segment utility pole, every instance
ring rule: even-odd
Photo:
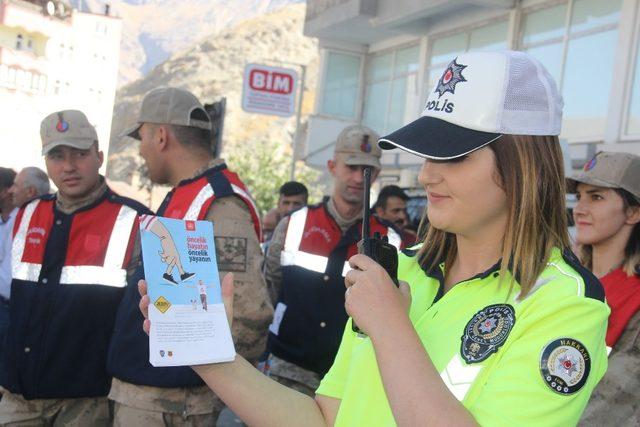
[[[296,119],[296,125],[295,132],[293,137],[292,146],[292,157],[290,178],[291,182],[295,180],[296,165],[297,155],[298,141],[300,133],[301,116],[302,110],[305,85],[306,69],[306,65],[302,64],[298,64],[301,68],[301,74],[300,85],[297,110]]]

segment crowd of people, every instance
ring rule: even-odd
[[[188,91],[167,86],[149,91],[141,102],[137,123],[125,135],[137,140],[152,182],[172,186],[155,214],[168,218],[212,221],[223,296],[238,355],[235,362],[187,367],[155,368],[149,364],[149,304],[141,256],[138,216],[154,213],[138,202],[114,193],[99,172],[104,159],[95,130],[80,110],[57,111],[46,117],[40,127],[46,172],[31,166],[18,172],[0,167],[0,425],[105,425],[126,426],[213,425],[226,405],[248,425],[573,425],[640,424],[640,341],[640,157],[627,153],[600,152],[565,181],[559,140],[563,103],[552,77],[539,62],[523,52],[462,53],[446,67],[420,118],[384,137],[362,125],[349,125],[338,134],[327,169],[333,180],[331,193],[318,204],[308,204],[308,187],[292,180],[279,186],[277,206],[261,216],[241,178],[210,147],[212,123],[200,101]],[[428,207],[418,231],[407,216],[407,194],[396,185],[382,186],[373,207],[365,206],[364,169],[371,169],[373,182],[380,174],[382,150],[400,149],[425,159],[418,180],[427,193]],[[365,209],[370,211],[367,227],[398,250],[398,278],[358,251]],[[570,242],[565,204],[566,193],[575,193],[576,240]],[[223,255],[233,247],[233,262]],[[50,195],[49,179],[58,190]]]

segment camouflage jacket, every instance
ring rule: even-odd
[[[234,272],[234,315],[232,329],[236,352],[254,364],[266,347],[267,330],[273,316],[273,309],[269,300],[261,268],[263,257],[259,242],[253,227],[251,215],[248,208],[240,199],[233,197],[227,197],[213,201],[204,219],[213,222],[217,260],[221,280],[227,272]],[[114,378],[109,398],[122,404],[144,410],[188,415],[207,414],[222,405],[219,399],[206,387],[166,389],[130,384]],[[214,160],[207,168],[221,164],[223,160]],[[198,171],[194,176],[202,172]]]
[[[633,316],[610,354],[608,361],[609,366],[605,375],[594,391],[580,422],[580,426],[601,426],[605,425],[618,426],[640,426],[640,311]]]

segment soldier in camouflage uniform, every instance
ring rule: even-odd
[[[47,173],[58,189],[56,195],[44,195],[24,205],[17,217],[13,253],[12,314],[7,344],[1,356],[7,359],[0,374],[3,394],[0,404],[0,425],[19,426],[63,425],[68,426],[106,426],[111,424],[107,397],[110,379],[105,367],[110,334],[127,279],[132,278],[140,263],[140,246],[136,215],[152,213],[139,203],[123,198],[112,192],[99,172],[104,154],[99,150],[96,131],[82,112],[73,109],[50,114],[40,125]],[[126,279],[117,273],[105,281],[100,276],[112,271],[93,263],[109,250],[121,245],[124,239],[122,258],[117,258],[126,270]],[[105,235],[99,230],[111,221],[109,212],[115,213],[118,217]],[[24,278],[25,266],[32,269],[39,262],[38,274]],[[42,260],[38,261],[31,255],[40,248]],[[75,269],[75,277],[65,273],[70,266]],[[50,221],[48,227],[42,217]]]
[[[594,391],[581,420],[581,425],[590,426],[612,425],[621,426],[640,426],[640,210],[640,157],[626,153],[600,152],[586,164],[582,171],[568,179],[569,191],[576,193],[578,201],[574,209],[574,217],[577,229],[576,240],[582,263],[601,280],[611,312],[608,322],[606,342],[609,351],[608,370]]]
[[[579,425],[586,426],[640,426],[640,311],[631,320],[618,340],[608,360],[609,366],[605,375],[593,392]]]
[[[5,415],[0,416],[0,426],[24,426],[57,425],[71,427],[84,427],[88,425],[97,426],[107,426],[111,424],[108,406],[105,398],[61,399],[48,399],[26,400],[17,395],[10,393],[4,393],[2,399],[3,411],[11,415],[10,420]]]
[[[140,153],[146,162],[151,181],[174,186],[159,209],[158,215],[175,218],[207,220],[213,222],[218,267],[222,278],[227,272],[234,272],[236,310],[234,314],[232,331],[237,352],[249,360],[256,361],[265,344],[267,327],[273,312],[261,274],[260,227],[256,209],[246,190],[235,174],[228,171],[223,161],[214,158],[209,144],[211,138],[209,118],[199,102],[191,93],[173,88],[159,88],[148,93],[142,103],[138,125],[127,134],[141,140]],[[123,301],[119,314],[117,330],[113,337],[110,351],[109,368],[114,377],[109,398],[114,401],[114,424],[118,426],[143,425],[147,427],[170,425],[214,425],[218,414],[224,405],[188,367],[152,368],[148,361],[148,339],[139,326],[142,317],[138,309],[139,296],[137,290],[132,287]]]
[[[295,234],[289,227],[291,216],[284,217],[275,230],[265,259],[265,275],[271,300],[277,310],[269,332],[268,351],[259,367],[275,380],[310,396],[314,395],[327,366],[327,362],[332,362],[346,321],[343,292],[344,288],[343,267],[348,258],[349,251],[358,239],[363,215],[363,167],[372,167],[374,181],[381,167],[380,160],[381,152],[376,143],[379,135],[365,126],[349,126],[342,131],[337,139],[333,158],[327,164],[334,181],[334,187],[331,197],[323,204],[302,209],[323,211],[323,220],[305,218],[304,229],[298,230],[301,242],[315,233],[323,234],[331,249],[322,274],[298,266],[294,266],[306,276],[293,277],[284,275],[284,268],[291,268],[283,263],[286,239]],[[321,335],[333,337],[333,347],[321,349],[330,356],[308,349],[317,344]],[[300,333],[299,328],[309,319],[293,314],[302,312],[306,314],[312,311],[322,320]],[[283,300],[284,296],[293,294],[292,289],[297,287],[307,294],[292,298],[291,304]],[[321,296],[318,289],[334,289],[336,297]],[[282,334],[284,324],[294,325],[297,333]],[[390,224],[381,225],[374,217],[374,222],[387,230],[383,235],[393,231]],[[338,264],[339,273],[332,268]],[[315,259],[322,258],[316,254],[312,254]]]

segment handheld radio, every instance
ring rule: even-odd
[[[374,233],[373,237],[370,237],[370,206],[371,166],[364,168],[364,198],[362,230],[362,239],[358,243],[358,253],[363,254],[371,258],[385,269],[394,283],[398,286],[397,272],[398,268],[398,259],[397,248],[389,243],[386,235],[381,237],[379,232]],[[365,335],[357,326],[353,321],[352,326],[353,331],[361,335]]]

